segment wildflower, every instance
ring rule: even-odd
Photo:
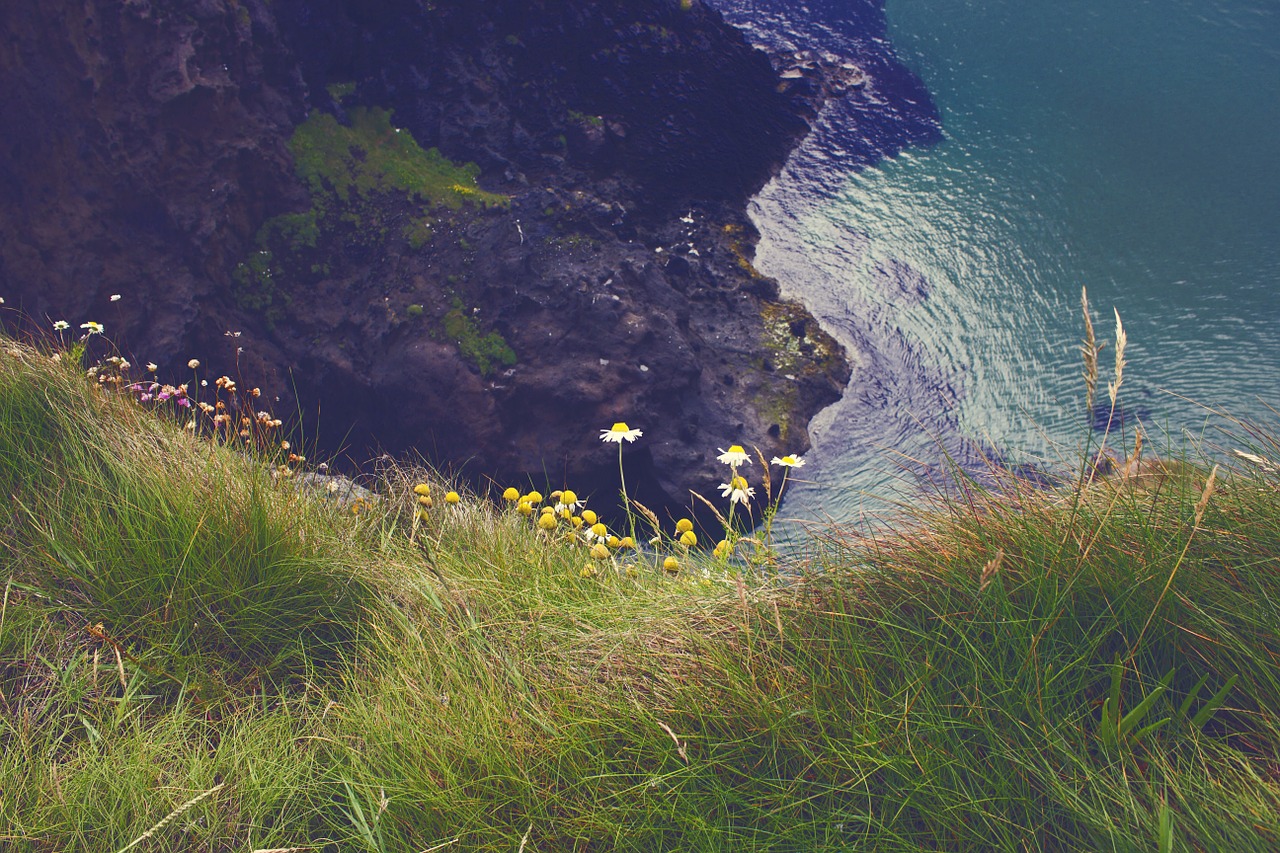
[[[533,513],[533,509],[532,505],[525,501],[522,500],[517,503],[517,511],[523,516],[528,516]]]
[[[780,458],[775,456],[771,461],[771,464],[791,468],[797,468],[802,467],[805,463],[801,456],[787,455]]]
[[[544,498],[540,492],[534,490],[524,496],[524,500],[534,506],[536,506],[542,502]]]
[[[58,320],[53,323],[53,329],[56,331],[63,331],[69,329],[70,325],[67,321],[63,320]]]
[[[720,454],[717,458],[719,462],[729,465],[735,469],[742,464],[750,464],[750,458],[741,445],[733,445],[726,451],[720,448]]]
[[[618,548],[634,549],[636,547],[634,540],[631,536],[626,536],[621,539],[618,544]]]
[[[281,441],[280,444],[281,449],[287,451],[291,449],[291,443],[287,441]]]
[[[188,361],[187,366],[191,369],[198,369],[200,366],[200,360],[192,358]]]
[[[146,365],[146,371],[154,373],[158,371],[158,365],[149,361]]]
[[[543,513],[538,521],[538,527],[542,530],[550,532],[555,529],[557,525],[557,522],[553,514],[547,513]]]
[[[607,536],[605,543],[610,549],[618,549],[621,545],[621,540],[616,536],[611,534]]]
[[[503,493],[503,499],[513,503],[519,501],[521,496],[519,490],[513,487],[508,487]]]
[[[732,504],[743,503],[747,503],[750,498],[754,497],[754,488],[748,486],[747,481],[743,477],[735,475],[728,484],[721,484],[720,487],[723,497],[729,498]]]
[[[428,484],[424,483],[420,483],[414,486],[413,492],[418,495],[422,496],[426,496],[430,494],[430,488]]]
[[[581,577],[586,578],[590,578],[595,576],[598,574],[598,570],[592,564],[585,564],[580,573]]]
[[[721,540],[715,547],[713,550],[713,555],[719,559],[723,559],[729,556],[732,552],[733,548],[727,540]]]
[[[599,521],[597,513],[591,510],[584,510],[581,514],[585,522],[589,525],[594,525]]]
[[[86,329],[88,335],[101,334],[104,332],[104,326],[100,323],[92,321],[80,324],[80,328]]]
[[[574,529],[579,529],[584,525],[584,520],[579,516],[571,516],[569,520]]]
[[[109,298],[109,302],[115,302],[120,301],[122,297],[121,294],[112,294]]]
[[[629,429],[626,423],[619,422],[614,424],[610,430],[602,430],[599,438],[603,441],[621,444],[624,440],[628,442],[633,442],[639,437],[643,435],[642,431],[638,429]]]
[[[664,559],[663,566],[664,570],[672,574],[678,573],[680,568],[678,560],[674,556],[669,556]]]
[[[433,507],[433,502],[432,498],[428,495],[421,495],[418,499],[418,504],[424,507],[429,508]]]
[[[696,534],[690,530],[682,533],[680,537],[679,542],[686,547],[695,547],[697,542]]]
[[[579,499],[575,492],[568,490],[564,490],[559,496],[557,504],[557,510],[565,509],[571,512],[584,505],[584,502]]]
[[[195,421],[189,421],[185,426],[186,431],[194,432],[196,427]]]
[[[595,543],[590,550],[590,556],[597,560],[604,560],[609,558],[610,552],[607,546],[601,543]]]
[[[607,539],[609,534],[608,535],[607,527],[602,523],[598,523],[591,525],[590,532],[595,538],[602,541]]]
[[[417,519],[422,522],[428,522],[430,517],[427,511],[428,508],[420,508],[417,513]]]
[[[454,505],[459,504],[461,499],[459,494],[455,491],[448,491],[445,497],[446,504]]]
[[[683,518],[678,521],[676,525],[676,532],[682,534],[693,530],[693,525],[692,521],[686,518]]]

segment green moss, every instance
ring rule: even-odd
[[[251,254],[246,261],[239,264],[233,273],[233,298],[240,307],[263,317],[269,329],[282,319],[284,310],[291,301],[289,295],[280,289],[276,280],[276,264],[272,252],[264,249]]]
[[[502,336],[496,330],[483,335],[472,317],[467,314],[461,301],[455,298],[452,309],[442,318],[442,333],[445,338],[455,343],[461,356],[478,369],[482,376],[489,376],[500,367],[514,365],[517,361],[516,355]]]
[[[407,306],[406,311],[406,315],[412,318],[418,318],[423,316],[425,309],[423,305],[415,303]]]
[[[474,164],[458,165],[448,160],[436,149],[423,150],[409,133],[391,125],[391,112],[381,109],[354,108],[350,112],[350,126],[341,125],[331,114],[315,113],[297,129],[290,143],[298,174],[309,186],[314,196],[332,195],[342,202],[349,202],[354,194],[401,193],[420,202],[456,210],[465,202],[486,206],[506,206],[511,202],[507,196],[480,191],[474,180],[480,169]]]
[[[432,237],[432,222],[428,217],[411,221],[403,230],[403,235],[412,249],[417,250],[422,248]]]
[[[586,114],[576,110],[568,110],[568,116],[571,121],[597,129],[601,129],[605,125],[602,116]]]
[[[819,328],[813,317],[801,305],[785,302],[765,303],[761,310],[764,331],[763,346],[773,357],[775,368],[780,373],[797,375],[824,372],[834,367],[841,355],[838,343]],[[803,333],[797,336],[792,330],[796,324],[803,324]]]
[[[354,93],[356,86],[355,82],[331,83],[327,88],[328,93],[334,102],[341,104],[347,98]]]

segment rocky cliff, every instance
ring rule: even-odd
[[[616,486],[616,450],[595,437],[619,419],[646,431],[644,440],[627,449],[628,480],[641,501],[671,509],[724,480],[715,448],[755,444],[767,456],[806,449],[808,418],[837,397],[849,374],[842,351],[801,306],[778,300],[776,285],[751,267],[754,233],[743,212],[746,200],[778,167],[815,112],[824,86],[810,74],[780,79],[772,64],[699,0],[319,0],[51,0],[0,5],[0,294],[37,328],[55,319],[100,321],[122,349],[180,378],[190,357],[262,387],[279,412],[297,411],[324,446],[345,446],[354,459],[408,451],[479,474],[610,494]]]

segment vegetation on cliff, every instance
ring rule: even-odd
[[[509,488],[501,502],[455,492],[433,472],[388,466],[370,493],[316,473],[231,378],[175,386],[124,380],[131,367],[116,355],[83,372],[81,346],[53,352],[5,340],[0,351],[0,482],[6,495],[0,604],[0,837],[6,850],[838,850],[1275,849],[1280,834],[1280,465],[1280,442],[1249,424],[1234,424],[1237,470],[1125,460],[1118,475],[1049,492],[992,471],[995,488],[965,478],[885,531],[823,530],[791,557],[744,536],[735,553],[698,554],[690,524],[663,531],[649,551],[588,530],[596,520],[565,490],[539,519],[541,497]],[[600,435],[622,447],[642,434],[620,423]],[[748,455],[736,446],[720,454],[736,481]],[[1099,347],[1085,345],[1094,387]]]

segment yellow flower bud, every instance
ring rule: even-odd
[[[450,491],[446,494],[445,498],[446,504],[459,504],[461,499],[459,494],[454,491]]]
[[[712,554],[717,558],[722,559],[726,558],[732,551],[732,547],[727,540],[721,540],[715,547]]]
[[[679,540],[681,544],[687,547],[693,547],[696,545],[697,541],[696,535],[691,531],[684,531],[681,535]]]
[[[584,523],[584,519],[579,516],[571,516],[569,520],[575,529],[578,529],[582,527]]]
[[[429,485],[425,483],[416,484],[413,490],[416,494],[423,496],[429,495],[430,491]]]
[[[693,524],[691,520],[685,518],[678,521],[676,527],[676,532],[682,534],[693,530]]]
[[[596,576],[598,572],[594,565],[585,564],[580,573],[581,577],[586,578],[590,578]]]
[[[520,494],[519,490],[513,487],[508,487],[503,493],[504,500],[511,502],[517,502],[520,498]]]
[[[606,525],[597,522],[597,523],[591,525],[590,530],[596,536],[600,538],[605,538],[608,534]],[[584,514],[584,521],[586,521],[585,512]]]
[[[534,512],[533,507],[527,502],[522,500],[517,505],[517,511],[523,516],[529,516]]]
[[[672,556],[665,557],[663,564],[663,568],[669,573],[675,574],[679,572],[679,563],[676,558]]]
[[[539,504],[543,501],[543,497],[540,492],[534,490],[527,494],[524,499],[530,503],[530,504],[535,506]]]
[[[610,554],[608,547],[601,543],[597,543],[591,547],[590,556],[597,560],[604,560],[609,558]]]
[[[548,531],[554,530],[557,526],[557,522],[553,514],[542,514],[538,522],[538,527],[543,530]]]
[[[431,497],[425,494],[418,497],[418,502],[421,506],[430,509],[433,505],[433,501]]]
[[[598,514],[591,510],[583,510],[582,515],[585,522],[589,525],[595,525],[598,521]]]
[[[621,539],[618,546],[620,548],[635,549],[635,543],[632,537],[626,536]]]

